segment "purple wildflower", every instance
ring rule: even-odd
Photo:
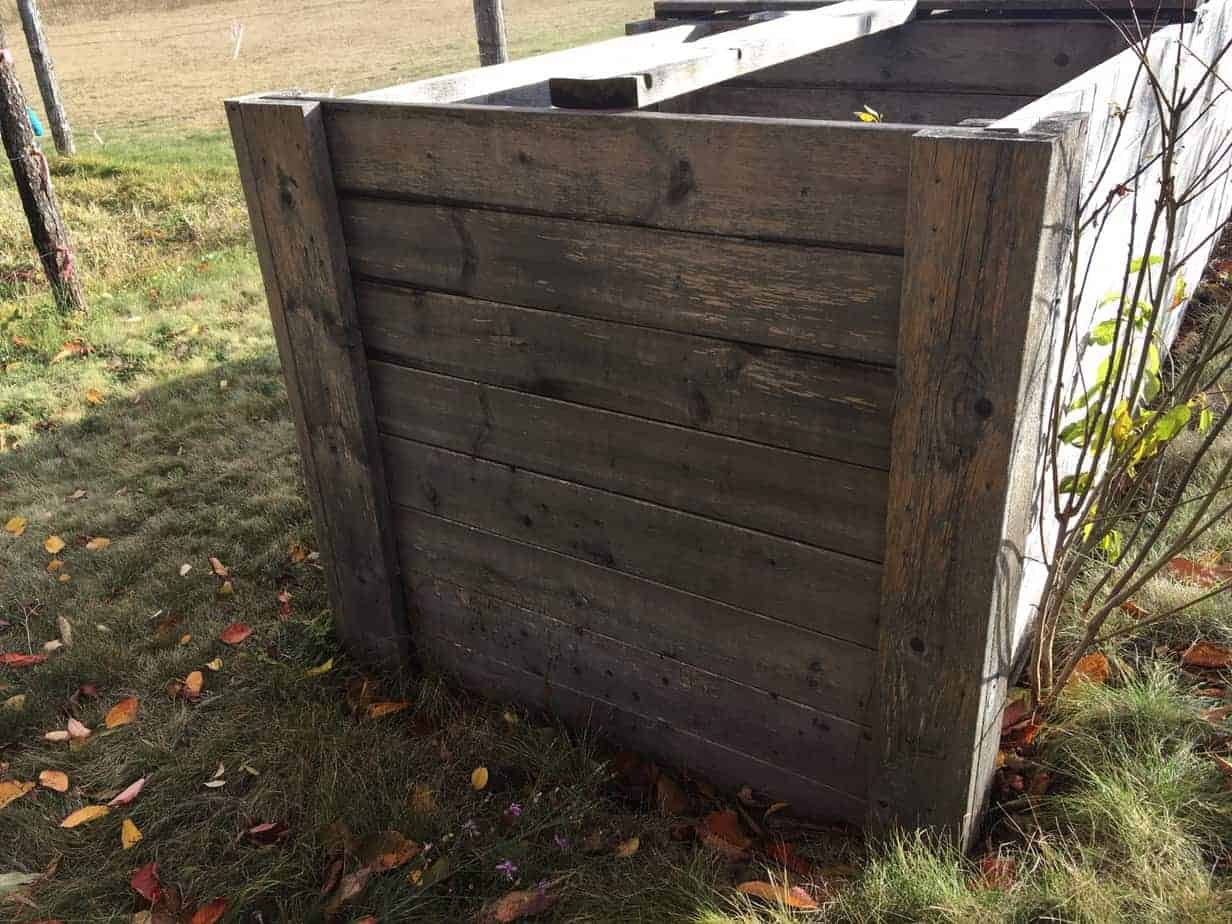
[[[570,842],[568,837],[558,832],[554,836],[553,840],[558,849],[562,850],[566,850],[570,847]]]
[[[510,860],[505,860],[495,866],[496,871],[500,872],[511,882],[517,880],[518,870],[517,864]]]
[[[506,810],[509,816],[514,817],[520,817],[522,813],[522,806],[516,802],[512,802]]]

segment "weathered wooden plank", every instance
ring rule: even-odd
[[[1012,624],[1030,516],[1015,505],[1025,480],[1033,482],[1037,427],[1030,426],[1031,352],[1041,350],[1042,322],[1056,298],[1077,187],[1082,121],[1027,136],[999,136],[982,129],[933,129],[915,136],[904,303],[914,307],[902,316],[898,396],[894,425],[875,728],[879,764],[870,787],[870,809],[877,822],[937,828],[965,846],[974,835],[992,777],[999,719],[1012,658]]]
[[[881,565],[666,507],[399,438],[383,438],[392,493],[396,503],[704,596],[863,644],[872,644]]]
[[[502,0],[474,0],[473,4],[481,66],[494,66],[504,63],[508,58],[506,33]]]
[[[601,67],[591,64],[582,65],[583,74],[553,76],[549,82],[552,105],[569,108],[610,109],[642,108],[756,71],[902,25],[914,16],[916,0],[849,0],[820,9],[795,13],[776,20],[760,22],[660,52],[654,60]]]
[[[1101,12],[1136,11],[1147,20],[1155,10],[1193,10],[1193,0],[918,0],[919,11],[984,11],[1003,14],[1018,11],[1072,11],[1097,15]],[[656,17],[664,18],[697,16],[704,17],[720,13],[745,14],[772,11],[793,11],[814,9],[844,2],[842,0],[656,0],[654,7]]]
[[[390,361],[548,397],[731,436],[823,457],[887,469],[894,382],[892,370],[801,353],[681,334],[438,293],[361,283],[357,287],[357,303],[367,349]]]
[[[655,113],[595,113],[468,106],[391,105],[350,99],[323,103],[338,187],[348,192],[472,204],[560,216],[716,234],[894,250],[901,248],[910,129],[893,126],[667,115]]]
[[[787,88],[755,87],[722,85],[664,103],[665,111],[727,115],[830,119],[850,119],[866,105],[880,112],[886,122],[925,125],[955,125],[969,118],[1001,118],[1028,104],[1034,97],[981,93],[910,91],[878,88],[852,89],[828,87],[810,88],[793,87]]]
[[[866,810],[866,801],[779,767],[729,746],[725,746],[634,710],[626,710],[584,693],[565,683],[546,684],[543,678],[446,640],[427,635],[421,636],[421,647],[439,668],[458,677],[463,683],[492,697],[515,700],[548,712],[573,725],[595,730],[611,742],[655,757],[668,764],[698,772],[716,784],[733,790],[755,781],[754,788],[774,799],[788,801],[796,811],[816,817],[831,817],[856,823]]]
[[[416,287],[648,327],[884,364],[894,362],[902,259],[893,255],[868,254],[478,210],[350,198],[342,205],[350,258],[356,273]]]
[[[580,630],[602,634],[775,693],[861,724],[867,721],[876,654],[871,649],[594,564],[452,522],[430,514],[403,508],[395,514],[403,574],[417,573],[476,590],[528,610],[548,613]]]
[[[395,664],[406,656],[408,637],[382,459],[368,384],[366,364],[344,247],[319,104],[231,100],[227,108],[295,423],[315,525],[340,636],[360,655]]]
[[[769,762],[848,793],[865,793],[869,732],[861,726],[759,688],[743,684],[672,659],[501,601],[469,588],[411,575],[411,597],[417,616],[417,631],[446,639],[487,657],[500,659],[553,685],[559,683],[624,709],[635,711],[722,744],[735,747]]]
[[[381,431],[774,534],[877,561],[882,556],[887,474],[883,471],[837,463],[681,428],[374,361],[369,368]]]

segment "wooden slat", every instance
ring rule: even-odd
[[[699,432],[374,361],[370,367],[380,428],[386,433],[434,445],[794,539],[877,561],[883,553],[886,472],[831,462]]]
[[[371,284],[357,285],[357,303],[367,349],[390,361],[548,397],[731,436],[829,458],[887,469],[894,380],[890,369],[805,354],[602,321],[450,295]]]
[[[862,817],[866,807],[864,800],[758,759],[732,747],[722,745],[634,710],[626,710],[585,694],[564,683],[546,684],[543,678],[448,641],[425,635],[421,637],[421,648],[444,670],[491,697],[515,700],[549,712],[574,725],[599,731],[607,740],[656,757],[670,765],[698,772],[719,785],[734,790],[752,782],[755,789],[771,798],[789,802],[796,811],[816,817],[831,817],[856,823]]]
[[[578,691],[732,747],[845,792],[864,794],[870,734],[858,725],[757,688],[738,683],[637,646],[631,646],[496,599],[474,590],[411,575],[414,588],[410,593],[417,617],[417,631],[440,637],[543,678],[546,684],[564,683]]]
[[[340,635],[360,655],[391,664],[405,658],[408,639],[385,480],[367,374],[319,104],[232,99],[227,109],[295,424],[315,526]]]
[[[420,288],[660,329],[885,364],[894,362],[902,258],[889,255],[857,253],[478,210],[352,198],[342,202],[348,249],[356,273]]]
[[[975,835],[993,773],[1001,710],[1012,661],[1012,624],[1031,516],[1017,504],[1034,483],[1038,422],[1031,422],[1032,355],[1042,351],[1043,321],[1057,297],[1076,192],[1082,121],[1027,136],[999,136],[977,128],[927,130],[916,136],[904,301],[914,307],[902,317],[898,397],[894,425],[875,728],[879,763],[870,787],[872,812],[879,823],[937,828],[965,847]]]
[[[710,88],[665,104],[670,111],[727,115],[830,119],[852,118],[866,105],[881,113],[886,122],[922,125],[955,125],[969,118],[1001,118],[1030,103],[1033,97],[992,94],[915,91],[869,88],[865,89],[821,88],[786,88],[725,86]]]
[[[603,634],[857,722],[866,723],[876,655],[871,649],[794,626],[777,619],[743,610],[562,554],[547,551],[418,511],[402,509],[395,516],[403,574],[420,574],[473,589],[528,610],[548,613],[580,630]]]
[[[468,106],[415,106],[340,100],[323,103],[338,187],[349,192],[473,204],[561,216],[699,232],[891,250],[901,248],[910,130],[889,126],[678,116],[649,113],[591,113]]]
[[[1148,19],[1155,10],[1193,10],[1195,0],[919,0],[918,9],[922,11],[940,10],[947,11],[985,11],[1002,14],[1017,11],[1071,11],[1098,15],[1100,11],[1109,12],[1136,10],[1143,17]],[[788,11],[809,10],[843,2],[843,0],[656,0],[654,7],[656,16],[663,18],[698,16],[704,17],[720,13],[753,13],[767,11]]]
[[[394,502],[704,596],[863,644],[872,644],[881,565],[650,503],[394,437],[383,438]]]
[[[899,26],[914,16],[916,0],[849,0],[820,9],[797,13],[767,22],[761,22],[659,52],[652,60],[641,64],[635,62],[608,64],[582,63],[582,75],[560,74],[549,79],[552,105],[569,108],[592,109],[633,109],[648,106],[837,45]]]

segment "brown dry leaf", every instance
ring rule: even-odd
[[[279,603],[279,618],[283,621],[290,619],[293,614],[291,605],[292,595],[284,587],[277,595],[277,599]]]
[[[1176,557],[1169,561],[1167,567],[1168,573],[1176,579],[1206,587],[1214,586],[1232,577],[1232,567],[1180,557]]]
[[[1220,669],[1232,666],[1232,649],[1227,646],[1214,643],[1200,641],[1192,644],[1181,656],[1182,663],[1188,666],[1209,669]]]
[[[133,802],[142,790],[147,779],[143,777],[137,780],[126,788],[107,803],[111,807],[118,807],[127,805]]]
[[[1106,656],[1099,652],[1093,652],[1083,657],[1077,662],[1069,682],[1090,682],[1098,684],[1106,683],[1110,675],[1110,666]]]
[[[251,635],[253,631],[251,627],[243,623],[233,623],[224,629],[220,635],[220,640],[229,645],[239,645]]]
[[[71,579],[71,575],[67,573],[61,573],[57,579],[59,583],[68,583]]]
[[[778,885],[763,881],[748,881],[739,884],[736,888],[740,893],[758,898],[769,903],[782,905],[790,908],[802,910],[817,910],[819,906],[815,899],[799,887],[789,887],[785,885]]]
[[[369,705],[366,711],[367,718],[372,719],[380,719],[398,713],[407,709],[411,705],[406,701],[387,701],[385,702],[376,702]]]
[[[67,722],[67,729],[70,739],[87,739],[93,731],[75,718],[70,717]]]
[[[10,780],[4,780],[0,782],[0,808],[3,808],[15,800],[23,796],[35,788],[34,782],[25,782]]]
[[[71,624],[67,618],[60,614],[56,619],[61,639],[65,647],[71,647],[73,643],[73,629]]]
[[[63,560],[56,558],[52,558],[46,566],[46,570],[50,573],[54,573],[62,568],[64,564]]]
[[[56,364],[67,359],[77,356],[85,355],[90,351],[87,346],[80,338],[63,342],[62,348],[51,360],[51,364]]]
[[[740,825],[739,818],[735,810],[727,809],[714,812],[704,817],[697,827],[698,834],[703,843],[733,859],[744,858],[752,840],[745,835]]]
[[[426,784],[417,783],[413,787],[409,802],[412,811],[418,814],[427,814],[435,811],[436,805],[433,792]]]
[[[1007,891],[1013,886],[1016,880],[1017,868],[1017,863],[1013,858],[997,854],[988,854],[979,860],[980,880],[986,888]]]
[[[216,576],[225,579],[230,577],[230,573],[226,566],[216,557],[210,556],[208,560],[212,573]]]
[[[366,840],[361,846],[359,853],[360,860],[375,872],[383,872],[397,868],[408,862],[420,853],[422,849],[420,845],[408,839],[399,831],[391,829],[377,833]]]
[[[27,701],[27,694],[16,694],[6,699],[3,703],[3,708],[8,710],[17,711],[23,710]]]
[[[58,792],[63,793],[67,791],[69,787],[69,778],[64,772],[56,770],[42,770],[39,775],[39,784],[48,789]]]
[[[184,682],[183,692],[186,697],[192,700],[196,700],[200,698],[201,693],[204,681],[204,677],[202,671],[192,671],[187,676]]]
[[[26,530],[28,523],[26,518],[18,516],[12,516],[5,524],[4,531],[14,537],[20,537]]]
[[[780,838],[776,837],[766,847],[767,856],[773,861],[795,875],[802,876],[808,876],[811,872],[811,863],[798,855],[793,844]]]
[[[361,867],[345,877],[341,880],[333,897],[327,905],[326,910],[328,914],[334,914],[342,904],[360,894],[365,887],[371,874],[371,870],[367,866]]]
[[[688,810],[690,802],[688,797],[684,791],[674,779],[666,773],[662,773],[655,782],[656,805],[661,813],[668,816],[684,814]]]
[[[86,544],[86,549],[90,551],[101,551],[107,548],[111,543],[110,538],[100,537],[92,537]]]
[[[60,828],[73,828],[105,816],[110,812],[108,806],[102,805],[89,805],[74,811],[61,822]]]
[[[45,740],[55,742],[64,742],[69,740],[71,738],[67,730],[54,730],[46,733],[43,736]]]
[[[94,405],[101,405],[104,400],[103,392],[96,387],[91,387],[85,392],[84,396],[87,403]]]
[[[213,672],[221,671],[223,664],[221,659],[216,657],[205,664],[206,668]]]
[[[478,920],[480,924],[506,924],[548,911],[554,907],[558,900],[558,896],[550,890],[550,884],[541,888],[533,890],[514,890],[483,907]]]
[[[471,775],[470,780],[472,788],[477,791],[481,791],[487,787],[489,780],[489,772],[486,767],[481,766],[474,769]]]
[[[143,836],[140,830],[131,819],[127,817],[123,819],[121,830],[121,842],[123,851],[129,849],[142,840]]]
[[[229,904],[225,898],[218,898],[197,909],[190,920],[189,924],[214,924],[222,918]]]
[[[56,555],[65,548],[65,543],[63,539],[57,535],[51,535],[44,541],[43,545],[45,550],[52,555]]]
[[[289,553],[289,558],[294,563],[302,563],[309,556],[309,550],[299,543],[294,543],[290,546]]]
[[[290,826],[284,822],[266,822],[250,827],[245,833],[253,842],[266,845],[276,843],[287,838],[290,833]]]
[[[139,707],[138,697],[127,697],[114,705],[105,715],[104,724],[106,728],[113,729],[131,723],[137,715]]]
[[[614,850],[614,856],[621,858],[627,858],[636,854],[640,846],[640,837],[634,836],[617,844]]]
[[[1201,713],[1201,717],[1205,720],[1214,724],[1221,722],[1228,718],[1232,713],[1232,705],[1228,705],[1205,710]]]

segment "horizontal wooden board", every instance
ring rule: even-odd
[[[551,552],[404,507],[398,511],[396,524],[403,573],[425,575],[475,590],[528,610],[547,613],[581,631],[598,633],[795,700],[860,724],[866,722],[876,655],[871,649],[808,630],[562,554]]]
[[[864,791],[870,733],[863,727],[755,687],[745,685],[675,660],[501,601],[475,590],[411,574],[411,594],[418,631],[446,639],[540,677],[549,685],[560,683],[627,710],[633,710],[717,742],[737,747],[769,762],[851,793]]]
[[[855,118],[855,113],[868,106],[881,113],[886,122],[926,125],[955,125],[967,118],[1000,118],[1032,102],[1035,97],[977,93],[909,91],[877,87],[854,89],[828,87],[812,88],[753,87],[724,85],[709,88],[664,104],[674,111],[738,115],[832,119]]]
[[[882,560],[888,472],[829,461],[678,427],[375,361],[369,366],[379,427],[383,432],[798,540],[875,561]]]
[[[393,502],[545,548],[866,645],[874,638],[881,565],[670,508],[395,437],[384,438]]]
[[[817,818],[832,818],[860,824],[866,812],[866,801],[730,747],[722,745],[639,711],[620,708],[563,683],[546,684],[544,678],[445,639],[424,634],[419,641],[419,650],[433,663],[466,685],[496,699],[514,700],[549,713],[574,726],[600,733],[607,742],[653,756],[667,764],[693,771],[732,791],[748,784],[771,799],[789,802],[795,812]]]
[[[353,198],[340,203],[353,270],[363,276],[505,303],[556,310],[575,315],[884,364],[895,362],[902,257],[724,238],[482,210]]]
[[[1114,13],[1118,11],[1136,10],[1146,19],[1156,10],[1193,9],[1194,0],[919,0],[917,6],[920,11],[973,11],[998,13],[1018,11],[1072,11],[1096,15],[1100,12]],[[810,9],[836,4],[843,0],[716,0],[659,0],[653,5],[657,17],[707,16],[717,13],[755,13],[765,11],[793,11]]]
[[[888,467],[888,433],[895,381],[891,369],[805,354],[571,316],[450,295],[361,283],[356,291],[365,346],[391,361],[553,398],[677,424],[816,455],[883,468]]]
[[[346,192],[488,206],[559,216],[755,238],[839,244],[857,248],[900,250],[903,242],[909,131],[891,126],[665,115],[656,113],[594,113],[459,105],[405,105],[339,100],[323,104],[337,186]]]

